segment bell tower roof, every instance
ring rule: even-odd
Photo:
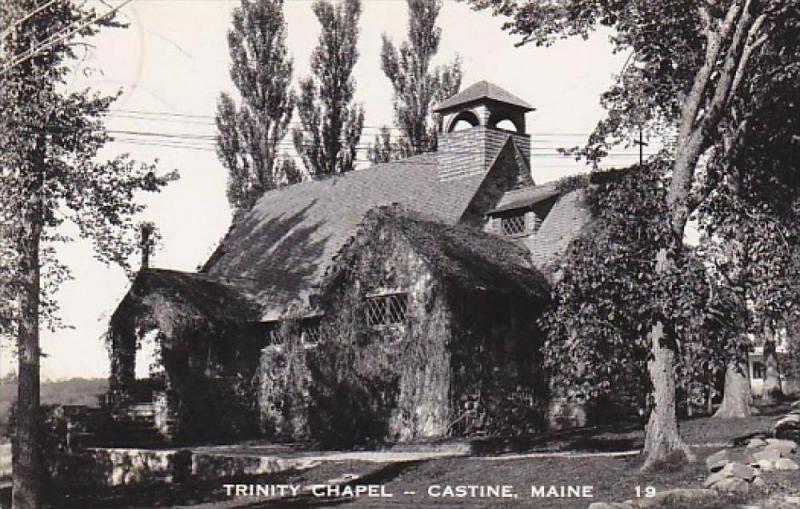
[[[486,81],[480,81],[463,90],[457,94],[446,99],[434,107],[433,111],[439,113],[450,111],[472,103],[488,100],[506,104],[520,109],[527,112],[535,109],[530,104],[500,87]]]

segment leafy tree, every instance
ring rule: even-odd
[[[757,82],[763,70],[784,74],[788,63],[776,57],[784,52],[793,54],[798,22],[798,5],[777,0],[681,0],[637,1],[571,0],[563,2],[514,2],[507,0],[472,0],[473,5],[512,17],[506,28],[522,37],[521,43],[548,45],[563,37],[586,36],[600,26],[612,27],[615,50],[630,53],[630,60],[617,82],[602,98],[610,115],[600,123],[586,146],[586,154],[595,157],[640,129],[664,135],[672,151],[673,161],[664,200],[669,229],[655,240],[658,249],[651,268],[669,293],[673,279],[668,277],[683,256],[685,228],[690,217],[719,182],[703,180],[702,162],[710,156],[724,161],[739,150],[755,109],[752,104],[737,102],[743,91]],[[679,338],[675,336],[674,319],[670,308],[656,304],[642,326],[647,332],[652,359],[648,365],[656,403],[647,426],[644,452],[646,468],[678,451],[692,457],[679,435],[675,410],[675,387],[673,372]]]
[[[403,42],[398,49],[384,33],[381,57],[382,70],[392,84],[394,95],[393,105],[396,125],[404,134],[393,144],[388,142],[389,136],[381,133],[382,140],[376,140],[376,155],[383,155],[382,159],[407,157],[436,149],[441,119],[430,111],[435,104],[457,93],[460,87],[462,75],[460,59],[456,58],[452,64],[431,68],[431,63],[437,52],[441,37],[441,29],[435,25],[442,5],[441,0],[407,0],[409,17],[408,40]],[[382,144],[383,150],[391,146],[396,155],[387,157],[377,145]]]
[[[553,386],[563,390],[558,396],[583,401],[595,401],[607,396],[635,403],[642,411],[653,404],[646,397],[650,385],[647,369],[650,345],[642,328],[659,302],[664,301],[672,308],[674,320],[670,324],[683,340],[677,347],[676,377],[688,411],[701,404],[708,395],[705,391],[706,381],[721,369],[721,347],[736,328],[734,318],[740,315],[736,301],[723,289],[715,288],[697,254],[691,251],[684,252],[673,274],[675,281],[671,293],[664,295],[660,277],[653,273],[651,261],[657,250],[656,239],[666,227],[664,198],[669,162],[653,161],[645,166],[591,174],[591,185],[581,190],[593,217],[590,228],[571,243],[553,291],[554,299],[542,319],[547,338],[544,350],[546,366],[551,375]]]
[[[100,25],[116,25],[109,17],[100,17],[99,21],[69,35],[80,23],[94,16],[95,11],[84,4],[63,0],[53,2],[21,22],[22,15],[40,7],[42,3],[31,0],[0,1],[0,20],[4,20],[0,51],[5,60],[0,86],[0,221],[3,231],[3,243],[11,252],[15,264],[4,274],[6,289],[13,297],[11,328],[17,339],[18,361],[18,406],[13,461],[13,508],[18,509],[41,508],[39,413],[40,318],[50,310],[44,298],[67,274],[56,265],[54,242],[67,240],[58,227],[72,222],[81,236],[93,240],[96,257],[105,262],[115,262],[128,269],[128,259],[136,245],[137,226],[133,218],[144,209],[136,200],[138,191],[159,191],[169,178],[157,176],[153,165],[138,164],[123,156],[107,161],[96,161],[97,152],[111,139],[102,122],[116,96],[103,96],[88,90],[69,92],[64,85],[77,39],[94,35]],[[35,51],[26,58],[20,58],[26,51],[57,34],[48,50]]]
[[[746,360],[749,343],[745,334],[764,338],[765,352],[774,352],[774,334],[785,322],[791,304],[797,301],[798,294],[792,290],[791,253],[798,237],[796,207],[800,189],[797,161],[800,145],[796,139],[800,72],[796,64],[800,57],[796,44],[800,33],[797,7],[788,10],[780,8],[769,14],[769,36],[759,39],[758,54],[750,59],[750,71],[732,96],[727,116],[720,124],[718,144],[708,152],[699,194],[706,198],[701,202],[698,215],[706,234],[708,249],[720,275],[748,302],[748,320],[738,352],[730,358],[724,402],[717,415],[734,417],[749,415],[750,390]],[[770,375],[777,375],[777,357],[769,355]]]
[[[227,195],[234,212],[235,220],[248,211],[263,193],[278,186],[284,177],[281,171],[284,167],[278,161],[278,147],[287,134],[294,109],[295,97],[290,87],[293,64],[286,47],[286,24],[283,14],[283,0],[242,0],[240,6],[233,11],[233,27],[228,33],[228,43],[232,64],[229,72],[242,100],[239,107],[228,93],[222,93],[218,102],[216,120],[218,132],[217,141],[217,154],[229,173]]]
[[[353,170],[364,120],[363,106],[352,103],[356,85],[351,73],[358,57],[357,43],[359,31],[358,24],[361,12],[361,0],[345,0],[335,5],[327,0],[315,0],[313,10],[321,26],[319,41],[311,57],[312,77],[301,80],[297,106],[302,128],[293,130],[294,146],[302,158],[306,169],[313,175],[321,176],[347,172]]]

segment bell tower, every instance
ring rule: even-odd
[[[433,111],[442,115],[443,121],[437,154],[437,163],[440,181],[453,180],[481,174],[488,170],[493,161],[510,137],[525,163],[530,168],[530,137],[526,132],[525,113],[535,110],[531,105],[498,86],[482,80],[437,105]]]

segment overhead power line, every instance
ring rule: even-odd
[[[15,28],[48,7],[53,4],[59,0],[51,0],[38,7],[26,14],[21,18],[15,21],[5,30],[0,34],[0,38],[3,38],[15,30]]]
[[[166,140],[131,137],[114,137],[113,142],[144,146],[158,146],[166,148],[174,148],[212,152],[216,151],[215,145],[189,140]],[[538,153],[531,153],[531,158],[544,159],[574,159],[573,155],[556,152]],[[612,152],[605,156],[607,158],[634,158],[638,156],[638,153],[632,152]],[[454,153],[461,155],[483,155],[483,151],[477,151],[461,150]],[[372,147],[365,145],[360,145],[355,148],[360,151],[367,150]],[[284,153],[278,155],[282,157],[288,156],[301,158],[301,155]],[[279,145],[278,149],[293,149],[296,147],[288,145]],[[649,152],[644,155],[656,155],[656,152]]]
[[[190,125],[192,124],[216,126],[214,115],[207,115],[180,113],[163,111],[153,111],[130,109],[121,109],[111,108],[109,116],[114,117],[130,118],[155,122],[164,122],[183,123],[179,119],[189,119],[186,123]],[[531,136],[554,137],[587,137],[591,135],[591,132],[535,132],[525,133]],[[379,131],[385,129],[391,132],[404,132],[405,130],[396,126],[376,125],[364,125],[362,129]],[[302,124],[295,122],[291,122],[289,127],[298,128],[303,128]]]

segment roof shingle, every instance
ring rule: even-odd
[[[453,109],[459,106],[483,99],[487,99],[519,107],[527,111],[531,111],[534,109],[529,103],[498,86],[486,81],[481,81],[474,84],[455,95],[448,98],[435,106],[433,112],[440,112]]]
[[[256,204],[253,209],[225,238],[205,269],[210,276],[234,280],[263,306],[263,320],[277,319],[286,314],[291,306],[307,307],[307,299],[324,273],[326,267],[369,210],[382,205],[399,204],[437,221],[452,224],[458,221],[483,180],[485,175],[478,175],[453,181],[439,182],[435,154],[424,154],[399,161],[379,165],[344,175],[306,182],[267,192]]]

